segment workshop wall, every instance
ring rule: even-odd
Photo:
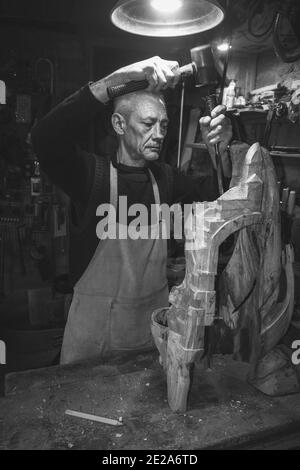
[[[300,60],[293,63],[285,63],[276,56],[273,50],[258,54],[257,59],[257,71],[255,88],[258,88],[277,83],[280,83],[290,89],[293,81],[300,80]],[[293,124],[288,119],[284,119],[279,122],[275,122],[273,128],[271,135],[272,144],[293,147],[300,147],[300,141],[299,124]],[[287,158],[283,159],[278,158],[274,160],[277,168],[280,166],[286,184],[293,189],[300,191],[300,172],[299,159],[295,158]]]
[[[256,54],[247,54],[239,52],[232,52],[229,63],[227,76],[229,80],[237,80],[237,87],[240,87],[241,94],[247,98],[248,93],[253,90],[256,86],[257,64],[257,58]]]
[[[275,54],[273,50],[269,51],[258,54],[257,59],[257,69],[256,84],[255,88],[259,88],[262,87],[279,82],[288,87],[290,87],[291,81],[300,79],[300,59],[296,62],[292,63],[285,63],[280,60]]]
[[[74,35],[60,33],[51,31],[35,29],[33,30],[18,27],[1,27],[0,34],[0,43],[1,63],[2,67],[13,58],[17,61],[25,62],[29,68],[34,66],[36,60],[41,57],[48,58],[53,61],[54,67],[55,82],[54,86],[55,96],[58,100],[74,91],[88,80],[88,63],[89,57],[85,43]]]
[[[68,275],[67,201],[48,181],[43,174],[39,195],[32,196],[31,180],[34,174],[34,164],[36,157],[30,145],[29,135],[32,125],[56,104],[89,81],[89,45],[78,35],[37,28],[21,27],[17,25],[0,26],[0,78],[4,80],[7,86],[7,102],[6,111],[9,119],[2,115],[0,140],[2,152],[0,156],[0,214],[2,229],[7,231],[5,242],[4,274],[0,279],[0,326],[5,342],[13,341],[9,359],[12,369],[35,367],[50,365],[59,352],[59,345],[53,348],[45,343],[40,350],[40,331],[49,336],[50,343],[54,331],[62,333],[64,324],[65,296],[64,290],[68,280]],[[49,59],[53,65],[53,92],[49,91],[49,68],[41,67],[37,70],[37,62],[39,58]],[[17,103],[21,96],[26,97],[26,113],[26,119],[16,118],[19,110]],[[89,130],[82,130],[82,141],[89,142]],[[21,337],[25,342],[21,353],[16,349]],[[19,230],[19,222],[12,226],[13,220],[19,220],[22,225]],[[48,347],[50,355],[45,352]]]

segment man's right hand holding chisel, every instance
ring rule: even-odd
[[[227,116],[225,116],[226,107],[219,105],[214,108],[210,116],[205,116],[200,119],[200,128],[203,141],[207,146],[215,168],[217,171],[216,156],[216,145],[218,146],[219,154],[222,161],[222,168],[224,178],[231,178],[231,162],[228,148],[229,144],[232,139],[232,128],[230,120]],[[220,129],[223,129],[222,140],[220,137]]]

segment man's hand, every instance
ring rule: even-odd
[[[90,85],[90,89],[96,98],[104,103],[109,101],[107,93],[107,88],[132,81],[137,81],[148,80],[149,84],[148,91],[154,92],[158,92],[169,87],[174,88],[180,79],[179,63],[175,61],[164,60],[157,56],[123,67],[119,69],[103,79]]]
[[[149,84],[148,90],[156,92],[169,87],[174,88],[180,79],[179,65],[178,62],[174,61],[165,60],[157,56],[145,60],[125,67],[124,67],[115,72],[116,74],[120,76],[122,83],[133,81],[148,80]]]
[[[215,167],[215,144],[219,144],[219,150],[221,155],[223,166],[225,176],[229,177],[231,174],[231,164],[227,150],[228,145],[232,138],[232,128],[230,119],[225,116],[226,107],[222,106],[218,106],[211,112],[211,117],[207,116],[200,119],[200,129],[202,134],[202,138],[208,149]]]

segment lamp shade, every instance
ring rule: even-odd
[[[173,37],[191,35],[211,29],[221,23],[225,15],[223,7],[216,0],[119,0],[116,4],[111,13],[111,20],[114,25],[127,32],[143,36],[162,37]]]

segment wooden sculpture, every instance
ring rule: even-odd
[[[247,355],[241,359],[247,360],[255,366],[262,357],[275,346],[287,330],[293,311],[293,284],[291,247],[286,246],[282,257],[279,197],[274,168],[268,152],[257,143],[249,147],[245,144],[232,145],[232,162],[233,168],[230,189],[214,202],[194,203],[185,227],[186,247],[185,245],[186,269],[185,279],[181,285],[172,289],[169,299],[171,306],[154,312],[152,318],[152,333],[157,347],[160,353],[160,360],[167,374],[168,399],[171,409],[175,411],[186,411],[194,362],[203,356],[205,327],[212,325],[216,317],[221,317],[229,328],[234,329],[235,354],[241,356],[242,347],[241,332],[247,337]],[[232,233],[236,233],[236,241],[232,256],[218,283],[217,290],[219,295],[218,312],[216,312],[216,292],[215,281],[218,264],[219,247]],[[289,279],[285,295],[279,304],[278,299],[282,266],[286,275]]]

